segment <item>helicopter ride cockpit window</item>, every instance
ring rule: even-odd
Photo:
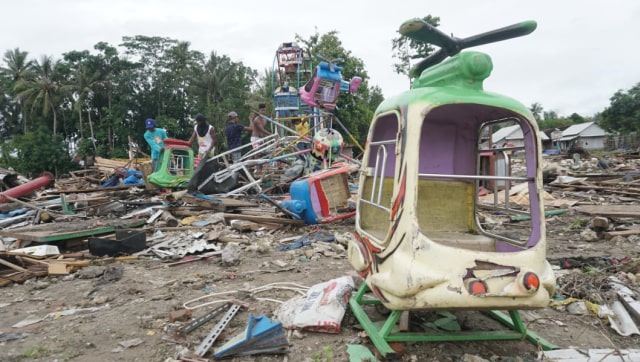
[[[419,151],[417,195],[419,206],[416,213],[421,232],[435,242],[464,249],[493,252],[504,252],[520,250],[536,245],[544,228],[540,215],[541,205],[536,187],[537,167],[537,136],[529,123],[506,110],[474,105],[458,105],[447,112],[434,112],[424,120],[420,136]],[[483,121],[485,115],[499,116],[496,120]]]
[[[394,186],[394,181],[397,153],[397,143],[399,127],[399,115],[395,112],[383,114],[373,121],[371,128],[372,136],[368,144],[369,152],[364,161],[363,172],[360,177],[364,177],[364,185],[359,204],[358,221],[363,231],[378,240],[384,240],[389,232],[391,203]]]

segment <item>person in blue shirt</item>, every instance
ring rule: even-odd
[[[147,142],[151,150],[152,168],[154,173],[157,169],[158,160],[161,153],[164,149],[164,141],[167,137],[166,131],[164,129],[156,127],[154,119],[150,118],[145,120],[145,126],[146,130],[144,134],[144,138]]]

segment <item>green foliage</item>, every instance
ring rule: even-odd
[[[529,109],[530,111],[533,115],[536,121],[540,122],[541,119],[543,114],[544,109],[543,108],[541,104],[537,102],[536,102],[532,104]]]
[[[626,133],[636,131],[640,131],[640,82],[625,92],[621,90],[617,92],[610,98],[611,104],[602,112],[599,126],[608,131],[616,131],[622,133]]]
[[[334,353],[333,346],[328,345],[323,347],[323,354],[321,353],[316,353],[311,356],[311,360],[314,362],[333,362],[334,360]]]
[[[589,220],[588,219],[580,218],[575,218],[567,228],[568,231],[573,230],[579,230],[584,228],[589,222]]]
[[[49,353],[49,352],[46,347],[42,345],[38,345],[36,346],[27,348],[23,354],[25,358],[40,359],[38,358],[46,357]]]
[[[537,122],[540,130],[564,129],[574,124],[578,124],[588,122],[589,120],[575,112],[568,117],[559,117],[555,111],[545,111],[541,103],[535,102],[529,108]]]
[[[123,37],[122,45],[114,46],[100,41],[92,50],[70,50],[62,54],[62,59],[47,55],[35,60],[29,59],[29,53],[18,48],[6,51],[0,65],[0,140],[13,140],[4,146],[2,151],[15,154],[2,160],[22,173],[35,175],[44,170],[62,172],[68,169],[67,145],[77,143],[79,154],[106,157],[127,157],[130,139],[145,151],[144,120],[153,117],[173,138],[188,139],[193,131],[193,119],[197,113],[203,113],[215,128],[219,151],[224,143],[222,131],[226,125],[228,111],[238,111],[241,123],[248,124],[249,112],[256,110],[258,103],[273,104],[274,69],[266,68],[262,74],[227,56],[212,51],[207,55],[191,49],[188,42],[162,37],[138,35]],[[316,34],[304,41],[310,54],[320,54],[330,59],[343,58],[343,75],[346,80],[359,75],[364,81],[356,95],[341,94],[335,114],[348,131],[338,129],[349,143],[354,139],[364,144],[373,111],[383,99],[381,90],[377,87],[369,88],[364,63],[343,47],[337,33],[333,31],[326,34]]]
[[[449,312],[436,312],[436,319],[431,322],[426,322],[424,325],[427,327],[437,330],[443,330],[449,332],[457,332],[461,331],[461,327],[455,315]]]
[[[94,149],[93,142],[89,139],[83,138],[85,139],[80,139],[77,144],[77,154],[80,158],[84,158],[86,156],[95,156],[96,153]]]
[[[545,118],[544,120],[540,120],[538,123],[539,129],[541,130],[556,129],[554,128],[562,129],[566,128],[572,125],[573,123],[570,119],[564,118],[553,118],[547,119]]]
[[[47,171],[57,175],[68,171],[74,167],[69,156],[68,149],[63,139],[59,135],[52,139],[51,135],[45,127],[41,127],[36,132],[28,132],[23,135],[16,136],[12,141],[8,142],[3,145],[3,160],[7,167],[11,167],[19,173],[23,174],[29,177],[37,177],[43,172]]]

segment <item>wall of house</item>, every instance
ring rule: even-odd
[[[579,141],[584,149],[587,150],[600,150],[605,148],[605,137],[579,137]]]

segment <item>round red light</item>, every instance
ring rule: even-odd
[[[531,272],[526,272],[523,279],[523,284],[526,289],[532,291],[537,291],[540,286],[540,282],[539,278],[535,273]]]
[[[467,286],[468,292],[473,295],[477,295],[486,293],[487,291],[486,285],[482,282],[482,281],[476,280],[470,282]]]

